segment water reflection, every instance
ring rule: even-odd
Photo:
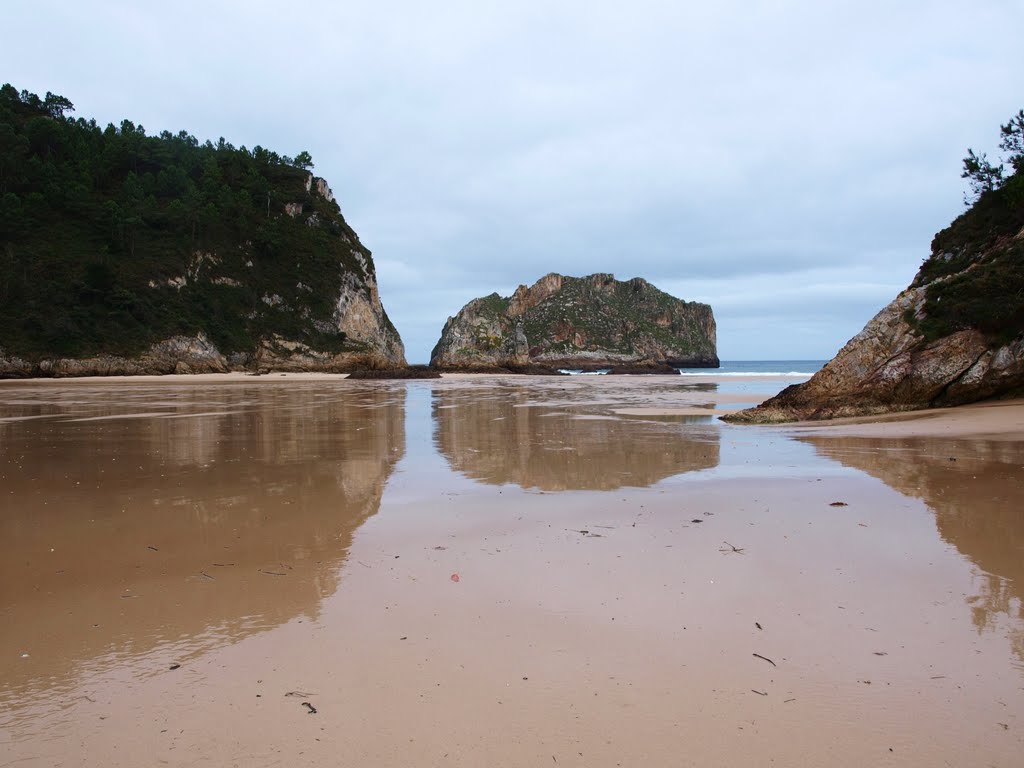
[[[37,390],[19,399],[6,387],[3,415],[39,417],[0,423],[0,618],[7,628],[0,636],[0,711],[17,718],[16,705],[44,689],[51,693],[86,673],[128,664],[136,677],[182,661],[211,647],[290,620],[317,615],[322,597],[334,592],[354,531],[378,509],[386,480],[405,450],[404,389],[264,385],[123,389],[113,401],[110,390],[76,388]]]
[[[934,513],[939,535],[979,568],[976,581],[977,593],[967,598],[973,622],[978,631],[990,631],[1006,625],[1015,654],[1024,662],[1024,505],[1024,446],[1021,442],[981,440],[833,438],[814,436],[801,438],[812,445],[822,455],[872,475],[903,494],[922,499]]]
[[[577,399],[571,389],[558,398],[549,388],[534,393],[525,388],[494,388],[483,392],[479,388],[471,393],[456,389],[436,389],[432,397],[436,447],[454,470],[476,480],[492,484],[511,484],[548,491],[575,490],[608,490],[623,487],[645,487],[677,474],[713,468],[719,464],[718,430],[714,426],[682,425],[653,417],[641,420],[620,417],[611,413],[611,407],[624,403],[620,396],[601,403]]]

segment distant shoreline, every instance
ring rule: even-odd
[[[0,379],[0,387],[21,384],[154,383],[177,384],[210,384],[240,382],[281,382],[338,381],[350,378],[350,373],[304,372],[275,372],[260,374],[231,372],[223,373],[110,376],[54,377],[37,377]],[[716,383],[722,380],[727,381],[742,377],[746,381],[779,381],[810,376],[812,374],[757,374],[704,373],[700,374],[680,374],[689,383]],[[487,373],[441,372],[441,380],[478,380],[490,378],[511,379],[530,378],[534,374],[504,373],[499,372]],[[672,380],[671,376],[660,374],[625,374],[607,376],[615,380],[655,377],[661,380]],[[604,376],[572,376],[586,380],[607,378]]]

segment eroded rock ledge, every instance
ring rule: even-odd
[[[550,273],[528,288],[521,284],[510,298],[495,294],[470,301],[456,316],[449,318],[431,355],[431,366],[442,370],[471,371],[548,372],[563,368],[630,368],[632,372],[655,372],[672,367],[718,367],[715,321],[710,305],[683,301],[663,292],[641,278],[618,282],[611,274],[600,273],[578,278]]]
[[[237,372],[264,373],[273,371],[288,372],[324,372],[329,373],[376,372],[380,378],[385,373],[401,374],[405,378],[415,377],[405,365],[404,361],[375,349],[334,353],[315,350],[301,343],[279,338],[265,339],[255,353],[222,354],[202,332],[194,336],[177,336],[158,343],[138,356],[100,355],[82,358],[48,357],[33,361],[7,354],[0,347],[0,379],[29,378],[54,378],[218,373]]]

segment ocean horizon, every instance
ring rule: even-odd
[[[780,375],[789,376],[811,376],[824,366],[829,360],[722,360],[719,368],[680,368],[681,375],[748,376]]]
[[[678,368],[680,375],[687,376],[715,376],[748,377],[773,375],[777,376],[810,377],[826,364],[828,360],[742,360],[730,361],[722,360],[719,368]],[[572,375],[600,375],[608,373],[610,369],[584,372],[580,369],[563,368],[559,371]]]

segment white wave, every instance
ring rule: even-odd
[[[785,372],[765,371],[751,372],[721,372],[714,369],[707,369],[706,371],[700,372],[680,371],[680,375],[684,376],[705,377],[762,377],[769,376],[792,377],[811,377],[815,373],[795,371]]]

